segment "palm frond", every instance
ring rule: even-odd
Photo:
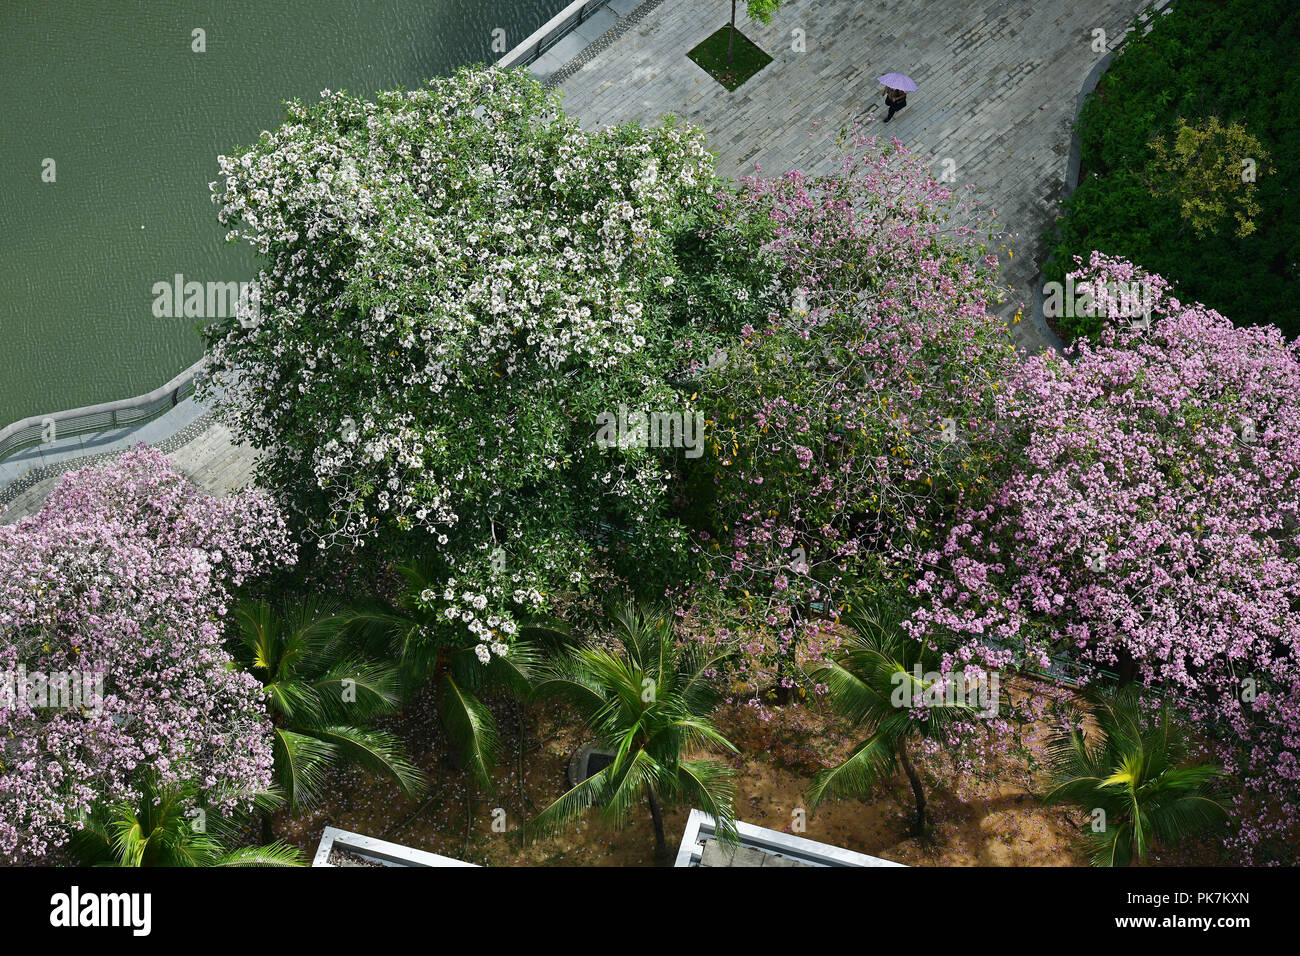
[[[536,816],[530,825],[531,830],[542,836],[554,836],[561,832],[593,807],[604,803],[610,784],[608,767],[581,782],[558,798]]]
[[[651,789],[658,791],[665,774],[664,768],[644,750],[637,750],[630,759],[623,762],[620,772],[615,775],[614,767],[606,768],[612,778],[603,799],[602,815],[617,828],[625,825],[634,808],[639,808]]]
[[[221,853],[205,865],[214,867],[298,867],[306,865],[298,848],[279,842],[264,846],[246,847]]]
[[[314,806],[326,787],[329,770],[338,763],[339,755],[337,747],[311,733],[302,733],[278,726],[274,731],[272,744],[275,770],[279,787],[288,805],[295,808],[309,808]]]
[[[1067,710],[1048,742],[1048,764],[1052,784],[1042,799],[1050,803],[1068,800],[1091,812],[1097,808],[1107,814],[1102,832],[1086,832],[1094,865],[1123,865],[1145,858],[1154,841],[1176,842],[1227,819],[1225,810],[1213,797],[1213,788],[1223,771],[1215,765],[1179,766],[1186,752],[1186,740],[1166,704],[1144,711],[1137,687],[1131,686],[1117,690],[1095,689],[1088,694],[1098,729],[1097,741],[1089,742],[1080,728],[1082,721],[1076,710]]]
[[[807,794],[810,811],[814,811],[828,795],[866,797],[879,782],[892,776],[897,771],[896,742],[885,735],[877,733],[858,744],[847,758],[837,766],[818,774]]]
[[[337,725],[313,730],[313,736],[332,747],[341,758],[358,764],[374,773],[388,776],[395,780],[407,796],[415,796],[424,791],[425,783],[422,773],[409,761],[399,740],[392,734],[386,731],[362,728],[351,725]]]
[[[438,706],[439,714],[451,740],[459,748],[462,764],[480,786],[489,789],[493,786],[491,771],[499,753],[499,739],[495,720],[489,709],[475,697],[460,687],[451,674],[445,674],[439,685]]]
[[[536,646],[524,641],[516,641],[510,648],[509,654],[504,657],[493,655],[485,669],[489,683],[504,688],[516,698],[526,699],[532,695],[533,682],[537,676],[543,660],[543,655]]]
[[[375,717],[392,712],[400,702],[399,679],[397,670],[389,664],[362,660],[343,660],[334,664],[309,684],[317,702],[317,711],[323,720],[330,722],[346,721],[361,724]]]
[[[684,753],[696,747],[735,752],[735,747],[706,718],[714,698],[711,676],[727,654],[678,641],[674,616],[667,606],[624,603],[612,609],[610,617],[614,640],[610,646],[577,646],[539,668],[534,694],[539,698],[562,697],[576,706],[601,744],[615,753],[611,764],[594,777],[579,784],[541,813],[535,826],[543,832],[554,832],[563,824],[598,806],[608,821],[619,827],[651,797],[695,799],[726,828],[734,821],[729,768],[706,760],[684,761]]]
[[[711,815],[715,822],[717,835],[722,841],[732,843],[739,842],[734,811],[734,769],[713,760],[681,761],[678,767],[679,788],[684,798],[694,806]]]

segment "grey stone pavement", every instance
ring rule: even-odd
[[[656,123],[669,112],[704,129],[724,177],[749,175],[759,163],[768,176],[797,168],[814,175],[824,166],[825,136],[808,136],[813,122],[822,118],[838,126],[880,114],[881,90],[874,77],[887,72],[908,73],[921,87],[889,125],[878,127],[956,175],[956,185],[972,183],[1011,239],[1009,252],[1000,253],[1004,279],[1014,294],[1000,311],[1009,322],[1023,302],[1023,318],[1011,328],[1018,348],[1029,353],[1060,345],[1052,331],[1032,314],[1032,289],[1044,251],[1038,238],[1059,211],[1079,87],[1105,53],[1093,50],[1094,29],[1105,30],[1105,50],[1114,50],[1146,0],[787,0],[767,26],[737,18],[743,32],[774,57],[773,62],[735,92],[728,92],[685,56],[690,49],[726,22],[731,5],[724,0],[615,0],[531,66],[544,79],[555,72],[569,112],[590,129],[627,122]],[[0,463],[0,503],[11,499],[0,523],[36,511],[58,477],[46,473],[141,442],[161,445],[181,471],[210,493],[224,494],[250,483],[257,451],[234,446],[226,428],[205,418],[203,407],[189,398],[160,419],[131,433],[90,436]],[[33,468],[43,468],[41,480],[10,484]]]
[[[1053,332],[1032,316],[1032,289],[1044,251],[1039,236],[1058,213],[1079,89],[1088,73],[1106,53],[1093,51],[1094,29],[1105,30],[1105,50],[1114,49],[1147,0],[787,0],[767,26],[738,17],[742,31],[775,59],[735,92],[728,92],[685,56],[688,51],[727,21],[731,6],[723,0],[663,0],[647,15],[560,84],[566,111],[590,129],[637,120],[650,125],[670,113],[704,129],[722,175],[732,178],[750,174],[759,163],[767,176],[797,168],[812,175],[824,170],[825,136],[808,136],[814,120],[829,119],[834,127],[883,115],[878,74],[902,71],[920,86],[889,125],[871,124],[918,153],[932,157],[934,171],[953,170],[957,185],[971,183],[1012,238],[1008,253],[1001,253],[1004,279],[1015,293],[1000,312],[1010,321],[1022,301],[1025,317],[1012,328],[1017,347],[1029,353],[1060,345]]]

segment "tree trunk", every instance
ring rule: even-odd
[[[646,791],[655,832],[655,861],[657,866],[667,866],[668,853],[662,811],[657,795],[652,787],[647,784]]]
[[[523,705],[519,700],[514,701],[517,723],[516,760],[516,776],[520,810],[522,820],[528,820],[527,796],[524,783],[524,766],[525,736],[526,730]],[[527,827],[519,827],[521,848],[527,847]]]
[[[1126,686],[1135,682],[1137,674],[1136,661],[1126,647],[1119,647],[1118,652],[1118,679],[1121,686]]]
[[[899,739],[897,746],[897,750],[900,762],[911,785],[916,803],[916,813],[914,825],[914,836],[923,837],[926,817],[926,800],[921,781],[909,758],[904,739]]]
[[[737,0],[732,0],[731,9],[731,15],[729,40],[728,55],[729,60],[734,59],[734,46],[736,30],[735,24],[737,8]]]

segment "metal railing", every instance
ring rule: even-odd
[[[205,358],[191,366],[162,386],[140,396],[42,415],[30,416],[0,430],[0,462],[25,449],[82,434],[137,427],[159,417],[193,394],[197,377],[207,363]]]
[[[607,6],[610,0],[574,0],[516,47],[502,56],[496,65],[504,69],[525,66],[534,62],[593,14]]]

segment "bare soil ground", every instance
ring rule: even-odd
[[[588,739],[576,717],[559,704],[536,707],[522,715],[511,703],[496,704],[504,754],[492,794],[473,786],[447,751],[429,694],[417,699],[391,723],[433,784],[420,800],[406,799],[390,781],[352,768],[337,773],[330,793],[316,811],[278,820],[277,835],[302,847],[310,858],[326,824],[475,863],[498,866],[652,866],[654,839],[648,812],[635,816],[620,830],[593,814],[557,838],[535,839],[521,826],[565,791],[568,757]],[[986,781],[953,771],[940,756],[924,758],[919,767],[926,779],[933,829],[924,842],[908,835],[913,809],[911,790],[902,777],[878,788],[869,800],[833,800],[804,818],[804,837],[911,865],[968,866],[1087,865],[1071,809],[1042,806],[1032,792],[1036,783],[1027,755],[1001,752]],[[796,810],[806,806],[803,794],[815,773],[848,753],[856,739],[848,727],[818,703],[799,703],[780,708],[766,722],[741,704],[720,709],[715,721],[742,753],[730,761],[737,771],[735,805],[739,819],[788,833],[798,829]],[[1214,863],[1216,851],[1213,842],[1153,856],[1150,863]],[[674,854],[685,822],[687,807],[666,812],[667,843]],[[1041,759],[1041,734],[1030,732],[1028,751]]]

